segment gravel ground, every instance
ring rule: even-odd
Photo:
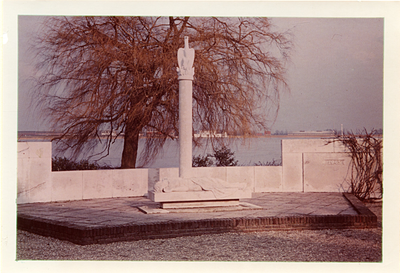
[[[228,233],[212,235],[191,236],[167,239],[160,239],[81,246],[69,242],[42,236],[18,230],[17,237],[17,260],[119,260],[142,261],[303,261],[356,262],[382,262],[382,242],[381,213],[382,207],[381,203],[368,203],[366,204],[378,217],[378,228],[368,229],[319,230],[287,231],[272,231],[248,233]]]

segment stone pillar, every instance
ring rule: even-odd
[[[192,80],[180,80],[179,83],[179,150],[179,177],[186,178],[191,177],[192,159]]]
[[[192,167],[192,84],[194,72],[193,64],[194,58],[194,48],[189,48],[188,37],[185,37],[185,47],[178,50],[178,62],[179,68],[177,68],[179,84],[179,156],[179,177],[184,178],[189,178],[193,175],[191,173]]]

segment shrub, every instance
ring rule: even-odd
[[[88,160],[81,160],[77,162],[74,161],[70,159],[68,159],[64,157],[54,157],[52,160],[52,171],[58,171],[79,170],[95,170],[100,169],[100,166],[96,163],[91,163],[90,164]]]
[[[282,166],[282,165],[281,161],[278,161],[274,159],[271,161],[263,162],[259,161],[258,163],[255,163],[255,166]]]
[[[193,167],[209,167],[213,165],[214,163],[212,159],[212,155],[208,154],[204,156],[198,155],[193,157],[192,164]]]
[[[383,166],[381,153],[382,151],[382,138],[373,137],[377,134],[375,130],[369,132],[365,129],[361,133],[357,134],[350,132],[345,135],[337,135],[334,140],[328,142],[328,143],[339,142],[343,144],[350,154],[351,160],[349,167],[348,179],[349,186],[348,191],[356,196],[361,200],[366,200],[371,198],[374,193],[379,193],[381,198],[383,192],[382,183],[382,178]]]
[[[214,157],[216,160],[216,166],[237,166],[238,161],[234,159],[234,152],[233,152],[225,146],[224,146],[220,149],[215,151],[214,153]]]
[[[199,155],[193,157],[192,164],[193,167],[209,167],[213,165],[214,165],[214,161],[210,158],[214,157],[216,161],[215,164],[217,166],[237,166],[238,161],[234,159],[234,152],[233,152],[228,148],[224,146],[223,147],[217,150],[215,150],[213,155],[209,154],[208,154],[204,156]]]

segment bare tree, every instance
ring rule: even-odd
[[[87,148],[93,148],[100,140],[105,144],[102,154],[107,155],[110,146],[118,136],[124,135],[124,145],[121,164],[121,168],[135,168],[140,134],[144,130],[156,131],[160,137],[147,138],[145,148],[140,163],[145,164],[156,154],[168,138],[173,138],[178,132],[178,83],[176,70],[177,64],[176,54],[178,49],[183,46],[183,36],[189,36],[190,46],[195,48],[195,75],[193,87],[193,123],[196,129],[215,131],[239,132],[247,135],[258,129],[266,129],[269,121],[274,121],[279,105],[279,93],[288,87],[285,80],[285,65],[291,46],[290,36],[286,33],[274,32],[268,18],[234,18],[116,17],[50,17],[44,24],[43,30],[33,44],[37,54],[37,99],[41,108],[57,130],[62,130],[63,134],[57,140],[62,141],[62,149],[71,149],[77,154]],[[105,140],[101,138],[100,132],[107,129],[110,133]]]

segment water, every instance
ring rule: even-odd
[[[261,138],[230,138],[226,145],[234,154],[235,159],[238,160],[238,165],[243,166],[254,166],[255,164],[276,161],[281,162],[281,142],[282,138],[275,137],[267,138],[259,137]],[[138,162],[137,167],[152,168],[164,168],[179,167],[179,142],[176,140],[167,140],[163,148],[153,161],[141,167]],[[123,146],[123,139],[117,139],[115,143],[111,147],[110,154],[97,162],[101,165],[107,164],[106,165],[114,167],[119,167],[121,163],[121,158]],[[201,155],[203,156],[208,153],[213,154],[213,151],[211,145],[206,145],[206,139],[202,139],[203,146],[193,148],[193,156]],[[56,152],[57,145],[53,142],[53,156],[64,156],[68,157],[68,154],[60,154]],[[140,139],[139,144],[139,149],[138,154],[140,154],[144,146],[145,139]],[[93,154],[101,150],[101,145],[99,147]],[[98,156],[91,159],[91,161],[99,159]],[[86,155],[78,159],[87,158],[87,155]]]

